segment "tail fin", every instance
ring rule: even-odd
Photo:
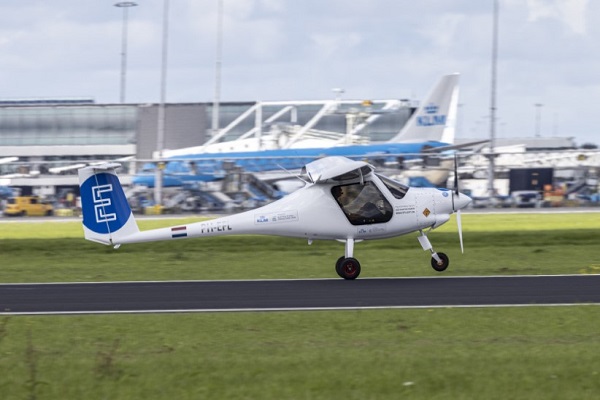
[[[114,163],[101,164],[103,165],[85,167],[78,170],[84,233],[86,239],[108,245],[119,244],[120,239],[140,232],[115,171],[121,165]]]
[[[389,142],[436,141],[450,144],[454,142],[454,136],[456,117],[458,105],[458,86],[459,74],[444,75],[429,94],[420,104],[418,108],[410,118],[400,132]]]

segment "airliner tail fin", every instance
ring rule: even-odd
[[[433,141],[441,142],[450,144],[454,143],[455,128],[458,105],[458,88],[459,74],[444,75],[439,82],[422,102],[399,133],[390,140],[390,142]]]

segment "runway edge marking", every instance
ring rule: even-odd
[[[100,311],[62,311],[40,312],[0,312],[0,316],[26,316],[81,315],[103,315],[158,314],[210,313],[261,312],[278,312],[341,311],[364,310],[418,309],[434,309],[493,308],[512,308],[539,307],[563,307],[586,306],[600,306],[600,303],[551,303],[545,304],[541,303],[539,304],[508,304],[486,305],[435,305],[427,306],[423,305],[415,306],[388,306],[346,307],[317,307],[295,308],[251,308],[229,309],[197,309],[149,310],[120,310],[110,311],[106,310]]]

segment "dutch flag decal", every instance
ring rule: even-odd
[[[172,238],[176,238],[187,237],[187,227],[185,226],[181,226],[179,227],[175,227],[171,228],[171,230]]]

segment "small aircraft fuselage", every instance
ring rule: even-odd
[[[456,190],[409,187],[375,172],[374,167],[363,161],[356,161],[341,157],[327,157],[307,164],[303,170],[308,181],[304,187],[281,199],[260,208],[211,220],[171,227],[140,231],[114,171],[116,165],[110,164],[104,167],[88,167],[80,170],[84,230],[86,239],[118,247],[122,244],[236,234],[259,234],[303,238],[310,243],[314,240],[337,240],[345,243],[345,254],[336,263],[336,272],[345,279],[355,279],[360,272],[360,265],[353,255],[355,241],[388,238],[414,232],[420,232],[419,241],[424,250],[431,250],[433,268],[441,272],[448,267],[448,257],[443,253],[435,253],[424,231],[436,228],[449,220],[451,214],[467,206],[472,199]],[[460,222],[458,217],[459,233],[462,241]]]

